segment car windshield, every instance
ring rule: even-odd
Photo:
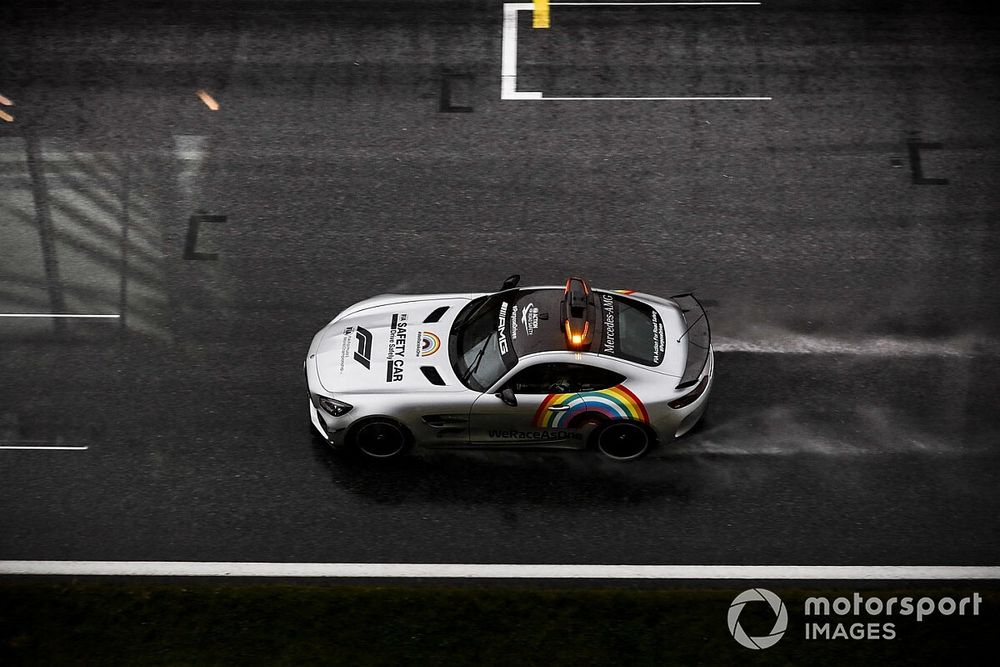
[[[507,313],[513,300],[517,298],[517,290],[511,290],[500,293],[481,297],[470,302],[458,315],[450,335],[450,356],[456,374],[467,387],[480,392],[485,391],[516,363],[517,358],[513,351],[507,330]]]

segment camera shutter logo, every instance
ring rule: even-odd
[[[774,645],[781,639],[787,628],[788,622],[788,615],[785,605],[776,594],[766,589],[756,588],[744,591],[735,597],[728,611],[728,625],[730,633],[737,642],[747,648],[756,650],[768,648]],[[748,636],[739,623],[739,617],[744,607],[749,602],[765,602],[769,604],[776,617],[775,623],[768,635],[753,637]]]

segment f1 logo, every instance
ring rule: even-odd
[[[354,354],[354,359],[367,369],[370,369],[371,350],[373,337],[371,333],[362,327],[358,326],[355,333],[358,343],[358,347]]]

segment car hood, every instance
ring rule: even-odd
[[[448,354],[448,335],[457,315],[474,295],[437,295],[415,296],[384,295],[353,305],[325,328],[315,352],[317,374],[324,389],[332,393],[378,393],[465,390],[452,368]]]

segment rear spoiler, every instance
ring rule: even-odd
[[[680,343],[687,339],[687,356],[684,372],[676,389],[680,389],[694,385],[699,380],[709,358],[711,342],[711,333],[707,313],[698,299],[691,292],[670,297],[680,309],[687,329],[675,342]]]

